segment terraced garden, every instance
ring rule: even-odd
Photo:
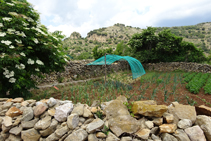
[[[188,104],[197,106],[202,104],[211,107],[211,74],[198,73],[176,72],[146,72],[146,74],[136,80],[132,80],[131,72],[126,71],[117,73],[107,75],[107,81],[105,84],[104,78],[96,80],[92,80],[84,83],[76,84],[70,84],[63,86],[59,86],[48,88],[41,89],[32,91],[34,96],[32,98],[37,100],[45,98],[53,97],[59,99],[67,100],[71,100],[75,103],[79,102],[84,103],[91,105],[93,100],[108,101],[116,98],[117,96],[122,95],[126,96],[130,102],[140,100],[156,100],[158,104],[162,104],[169,105],[172,101],[177,101],[182,104]]]

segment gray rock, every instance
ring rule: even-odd
[[[196,123],[194,123],[200,126],[200,127],[203,131],[207,140],[210,141],[211,141],[211,118],[207,116],[203,115],[198,115],[196,119]]]
[[[68,127],[72,130],[76,128],[77,127],[79,122],[79,118],[78,114],[74,113],[70,115],[67,117],[67,123]]]
[[[18,134],[19,136],[22,130],[23,129],[21,125],[19,126],[17,126],[10,129],[9,132],[11,134],[13,134],[17,136]]]
[[[136,135],[140,138],[145,140],[148,139],[150,132],[150,130],[148,129],[140,129],[139,131],[134,134]]]
[[[32,107],[24,107],[23,112],[22,121],[31,121],[29,120],[33,119],[34,115],[34,111],[33,111]]]
[[[75,114],[73,113],[80,115],[78,116],[83,116],[84,110],[84,104],[77,103],[79,104],[74,105],[73,112],[72,110],[71,114]]]
[[[48,108],[49,107],[45,104],[41,103],[42,104],[37,105],[34,110],[34,116],[37,117],[44,113]]]
[[[196,126],[190,127],[185,129],[185,133],[187,134],[191,141],[206,141],[204,134],[201,128],[197,125]]]
[[[5,103],[4,103],[3,107],[2,105],[2,110],[9,109],[13,104],[13,102],[7,102]]]
[[[181,129],[177,129],[173,135],[179,140],[177,141],[190,141],[190,140],[187,134]]]
[[[5,116],[2,123],[5,127],[11,127],[12,125],[12,118],[8,116]]]
[[[76,131],[71,133],[64,141],[83,141],[87,140],[88,136],[88,134],[85,130],[81,129],[80,129]]]
[[[21,125],[23,129],[28,129],[33,128],[35,124],[39,121],[39,118],[36,118],[30,121],[21,121]]]
[[[152,121],[146,121],[145,123],[146,127],[150,129],[154,127],[154,125]]]
[[[58,107],[56,107],[56,111],[54,116],[57,121],[62,122],[66,121],[67,119],[67,117],[69,114],[73,109],[73,104],[71,103],[67,103]]]
[[[128,137],[130,136],[126,137],[122,137],[121,140],[122,141],[132,141],[132,137]]]
[[[189,119],[182,119],[178,122],[177,126],[182,129],[185,129],[192,126],[192,121]]]
[[[55,133],[53,133],[47,137],[46,140],[47,141],[58,141],[59,139],[58,135],[57,137]]]
[[[94,119],[92,122],[87,125],[86,130],[88,133],[92,133],[99,129],[102,129],[104,125],[104,121],[102,121],[102,120],[98,118],[99,119]]]
[[[55,100],[52,96],[48,101],[47,103],[49,107],[52,107],[57,104],[56,98]]]
[[[21,132],[21,138],[25,141],[38,141],[41,135],[38,133],[38,131],[33,128],[31,129],[25,130]]]
[[[38,130],[43,130],[49,127],[51,123],[51,116],[46,116],[46,117],[40,120],[35,124],[34,128]]]
[[[112,133],[110,131],[107,136],[106,141],[119,141],[121,140]]]
[[[15,136],[17,135],[10,134],[9,137],[4,141],[22,141],[21,137],[19,136]]]
[[[175,137],[167,133],[163,133],[161,136],[162,141],[178,141]]]
[[[61,137],[68,132],[69,128],[68,130],[67,124],[66,126],[63,126],[63,127],[56,130],[55,132],[56,136]]]
[[[52,121],[50,125],[47,129],[39,131],[41,132],[39,133],[43,136],[47,136],[55,132],[56,128],[58,124],[58,121],[54,119],[52,119]]]
[[[89,107],[84,106],[84,109],[83,112],[84,110],[83,117],[89,118],[94,116],[93,115],[89,109],[87,108]]]

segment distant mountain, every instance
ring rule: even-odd
[[[112,26],[108,27],[99,28],[89,32],[85,38],[81,37],[80,33],[76,32],[73,32],[68,38],[64,39],[63,44],[64,47],[68,47],[68,52],[71,56],[76,57],[81,54],[82,56],[85,51],[87,56],[88,54],[91,58],[91,53],[93,48],[97,45],[101,48],[109,48],[111,47],[114,51],[117,45],[117,44],[121,42],[127,43],[134,33],[141,33],[143,29],[141,29],[138,27],[126,26],[123,24],[117,23]],[[203,49],[205,54],[208,54],[211,49],[211,22],[205,22],[207,23],[202,23],[195,25],[187,26],[165,27],[156,27],[157,29],[157,33],[165,29],[170,29],[172,33],[176,34],[175,35],[183,37],[184,40],[190,42],[194,43],[196,46]]]

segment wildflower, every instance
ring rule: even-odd
[[[11,49],[16,48],[12,45],[8,47]]]
[[[15,39],[16,42],[20,44],[23,42],[21,40],[17,40]]]
[[[5,17],[1,19],[4,21],[11,21],[12,19],[13,18]]]
[[[7,33],[1,32],[0,33],[0,37],[4,37],[6,34]]]
[[[59,63],[55,62],[56,65],[59,65],[57,64]]]
[[[58,39],[56,37],[52,36],[52,37],[58,41]]]
[[[62,51],[56,50],[60,53]]]
[[[7,32],[10,34],[14,34],[16,30],[14,29],[7,29]]]
[[[9,81],[11,83],[15,83],[16,79],[14,78],[10,78]]]
[[[40,60],[36,60],[36,63],[40,65],[44,65],[44,63]]]
[[[14,4],[12,3],[6,3],[7,5],[14,6]]]
[[[13,15],[11,16],[16,16],[17,18],[18,14],[15,12],[10,12],[7,14]]]
[[[19,36],[26,37],[26,34],[25,36],[24,32],[19,33],[21,32],[19,31],[14,32]]]
[[[29,30],[31,28],[25,28],[23,29]]]
[[[21,51],[20,55],[25,57],[26,55],[22,52]]]
[[[2,23],[0,23],[0,27],[4,27]]]
[[[35,68],[35,71],[40,71],[39,68]]]
[[[9,45],[13,42],[7,40],[7,41],[2,40],[1,43],[3,43],[7,45]]]
[[[24,26],[28,26],[30,24],[23,22],[25,21],[22,21],[23,25]]]
[[[5,72],[3,73],[7,79],[8,78],[15,76],[14,75],[14,71],[9,72],[9,70],[5,69]]]
[[[33,60],[29,58],[27,62],[29,64],[34,64],[34,60]]]
[[[15,67],[19,69],[24,69],[25,67],[25,65],[23,64],[17,65],[17,63]]]
[[[39,42],[35,37],[33,40],[37,45]]]
[[[55,53],[52,54],[57,55]]]
[[[65,58],[63,59],[67,62],[69,61]]]
[[[34,20],[30,17],[29,17],[26,19],[30,22],[34,22]]]

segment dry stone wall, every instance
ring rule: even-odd
[[[164,105],[157,105],[155,101],[151,100],[143,101],[135,101],[132,105],[131,111],[134,115],[133,117],[124,103],[128,103],[127,98],[123,96],[120,96],[115,99],[107,102],[100,103],[96,101],[90,106],[80,103],[74,104],[70,101],[67,100],[63,101],[53,98],[40,100],[41,101],[31,100],[25,100],[21,98],[10,99],[6,98],[0,98],[0,141],[200,141],[211,141],[211,108],[205,106],[197,107],[197,111],[194,106],[180,104],[177,102],[172,102],[172,104],[168,106]],[[206,111],[204,115],[199,115],[200,111]]]
[[[94,60],[87,60],[83,61],[70,61],[65,67],[65,71],[63,72],[56,72],[49,74],[51,75],[45,74],[44,73],[45,78],[44,79],[40,79],[36,77],[32,77],[40,84],[49,84],[63,82],[70,82],[70,81],[86,79],[95,77],[104,76],[105,74],[105,66],[97,65],[88,66],[87,64],[93,61]],[[173,71],[182,70],[188,72],[196,72],[211,73],[211,67],[210,65],[194,63],[184,62],[171,62],[167,63],[154,63],[142,64],[145,70],[153,71]],[[106,69],[108,74],[113,72],[117,72],[121,70],[130,70],[130,67],[127,61],[118,61],[110,65],[107,65]]]

